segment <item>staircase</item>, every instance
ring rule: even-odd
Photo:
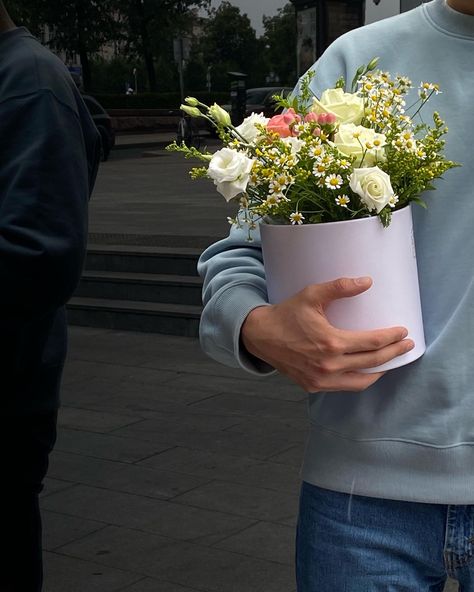
[[[197,276],[196,265],[202,249],[164,246],[122,246],[91,244],[88,249],[85,268],[79,288],[68,306],[69,323],[73,325],[135,331],[161,333],[180,336],[197,337],[201,310],[201,300],[202,280]]]

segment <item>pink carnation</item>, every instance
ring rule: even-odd
[[[301,122],[301,118],[293,109],[289,109],[286,113],[272,117],[267,124],[267,129],[272,132],[277,133],[281,137],[289,137],[294,135],[292,129],[295,123]]]

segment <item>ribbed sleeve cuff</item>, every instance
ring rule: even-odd
[[[240,367],[248,373],[258,376],[270,375],[277,372],[272,366],[250,354],[244,347],[240,339],[242,325],[250,312],[257,307],[269,305],[263,293],[254,286],[244,284],[230,286],[222,291],[214,303],[212,309],[212,319],[207,318],[206,311],[204,312],[200,330],[201,344],[204,350],[210,355],[224,364]]]

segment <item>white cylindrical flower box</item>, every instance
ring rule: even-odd
[[[391,224],[385,229],[377,216],[349,221],[301,225],[274,225],[262,223],[260,228],[268,294],[270,303],[278,303],[294,295],[309,285],[330,281],[342,277],[370,276],[373,281],[372,287],[364,293],[355,297],[335,301],[327,307],[326,312],[329,322],[336,327],[349,330],[368,330],[399,326],[406,326],[415,345],[413,350],[379,367],[366,370],[370,372],[384,371],[408,364],[423,355],[426,350],[423,327],[411,208],[407,207],[393,213]]]

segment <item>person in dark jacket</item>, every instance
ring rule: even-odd
[[[64,306],[73,293],[79,280],[86,250],[88,201],[96,178],[100,153],[100,138],[76,87],[63,63],[36,40],[25,28],[16,28],[0,0],[0,413],[1,495],[0,591],[5,592],[39,592],[42,587],[41,528],[38,498],[48,466],[48,456],[55,442],[60,381],[66,353],[66,318]]]

